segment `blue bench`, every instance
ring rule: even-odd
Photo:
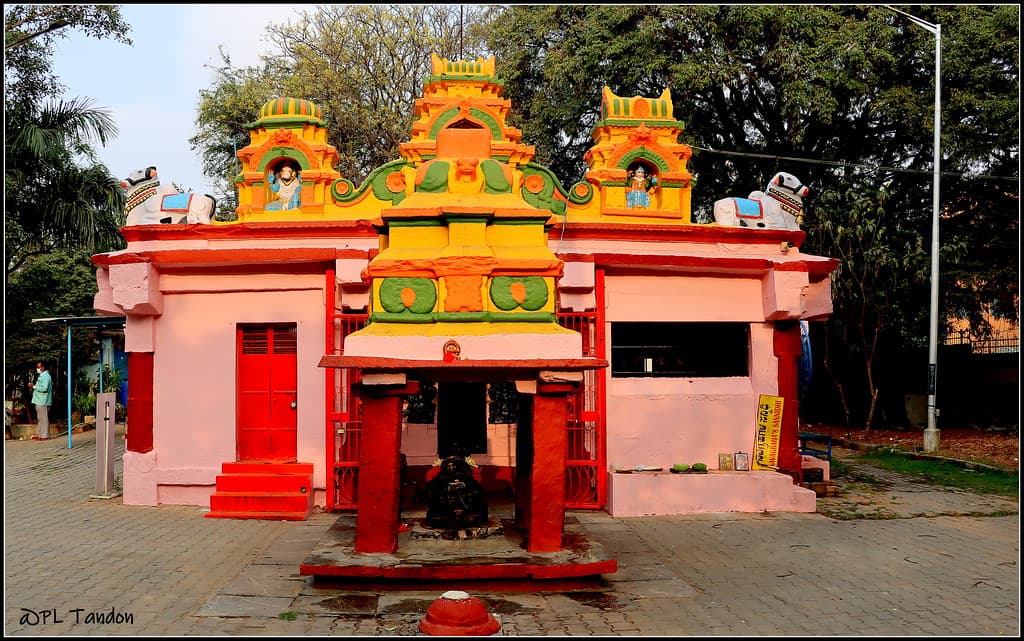
[[[801,455],[824,456],[827,460],[831,460],[832,442],[832,437],[828,435],[824,435],[808,432],[800,431],[798,435],[799,452]],[[811,447],[808,443],[813,443],[824,444],[825,448]]]

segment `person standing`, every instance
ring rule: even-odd
[[[53,399],[52,378],[44,363],[38,361],[36,371],[38,376],[35,383],[29,383],[29,388],[33,390],[32,402],[35,407],[37,415],[37,436],[41,441],[49,438],[49,426],[48,413]]]

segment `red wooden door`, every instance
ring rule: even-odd
[[[297,384],[296,325],[261,325],[257,326],[239,326],[237,336],[238,361],[237,421],[237,455],[239,461],[295,461],[297,453],[297,412],[296,408]]]

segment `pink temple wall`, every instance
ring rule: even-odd
[[[162,275],[163,314],[153,319],[154,361],[154,450],[146,454],[127,453],[125,460],[125,487],[133,487],[132,497],[125,496],[127,502],[207,505],[223,462],[236,460],[236,328],[239,323],[296,323],[297,332],[297,460],[314,464],[314,487],[325,487],[323,440],[324,428],[324,372],[314,365],[322,358],[324,341],[323,274],[264,274],[252,276],[184,276]]]
[[[754,416],[758,394],[777,394],[777,361],[772,352],[773,324],[763,322],[761,280],[754,278],[608,276],[606,280],[606,322],[611,323],[625,321],[738,321],[751,323],[750,376],[721,378],[613,378],[608,374],[607,454],[610,467],[640,465],[669,467],[675,463],[705,462],[711,469],[717,468],[719,452],[751,452],[754,444]]]

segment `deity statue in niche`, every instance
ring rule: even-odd
[[[656,175],[648,173],[648,169],[642,163],[637,163],[627,171],[626,200],[627,208],[650,208],[650,196],[658,187],[658,181]]]
[[[300,208],[301,188],[301,173],[298,168],[291,163],[284,163],[276,172],[272,170],[268,171],[267,182],[269,193],[264,210],[288,210]]]

